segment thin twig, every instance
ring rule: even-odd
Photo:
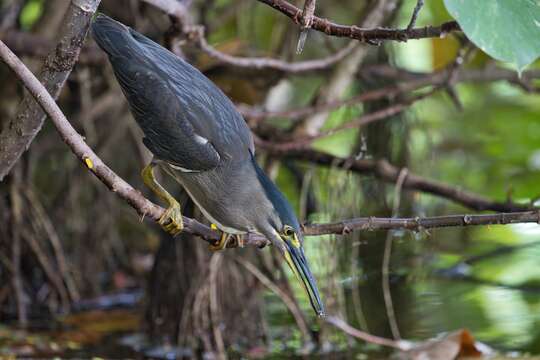
[[[517,284],[509,283],[488,279],[484,279],[474,275],[470,275],[459,273],[454,272],[453,274],[443,271],[436,271],[432,276],[438,278],[471,283],[478,285],[491,287],[496,288],[502,288],[521,291],[528,293],[533,293],[540,294],[540,286],[534,283],[526,282],[521,283]]]
[[[412,343],[402,340],[395,341],[390,339],[384,338],[367,333],[354,328],[341,319],[333,316],[326,317],[326,321],[344,332],[349,335],[362,340],[370,343],[379,345],[389,347],[403,351],[406,351],[412,348]]]
[[[13,182],[10,187],[10,196],[12,204],[12,219],[13,241],[11,247],[12,248],[11,261],[12,276],[11,281],[14,292],[17,309],[17,319],[20,326],[23,327],[27,326],[28,320],[27,310],[21,272],[21,237],[20,227],[22,223],[22,200],[18,190]]]
[[[357,45],[353,42],[346,46],[336,53],[321,59],[310,60],[299,62],[291,63],[277,59],[267,58],[262,57],[258,58],[242,57],[232,56],[216,49],[209,44],[206,39],[204,27],[200,25],[194,25],[192,20],[185,6],[179,4],[178,2],[165,0],[142,0],[165,12],[174,18],[179,24],[177,28],[186,38],[194,43],[204,52],[208,55],[226,64],[237,67],[262,70],[267,69],[271,69],[291,73],[300,73],[320,70],[328,68],[345,58]]]
[[[347,89],[351,87],[354,82],[355,76],[365,59],[368,53],[368,47],[364,46],[358,46],[348,57],[343,60],[326,81],[325,86],[321,87],[316,97],[316,103],[324,103],[341,99],[346,96]],[[362,21],[361,26],[368,28],[381,26],[397,5],[398,0],[381,0],[375,2],[368,12],[365,13]],[[303,119],[301,123],[294,128],[293,134],[298,136],[311,135],[316,135],[324,126],[327,121],[329,113],[320,113]]]
[[[56,42],[49,39],[40,34],[14,30],[10,30],[5,32],[0,32],[0,40],[4,41],[18,56],[31,56],[41,58],[46,58],[49,53],[54,49]],[[79,55],[78,64],[91,65],[101,65],[105,63],[106,59],[106,54],[93,44],[85,44]]]
[[[36,221],[32,221],[32,225],[34,229],[34,233],[23,230],[22,235],[28,245],[33,252],[45,275],[49,280],[59,297],[62,311],[67,312],[70,307],[70,303],[67,288],[53,265],[49,260],[48,256],[42,248],[38,240],[35,235],[35,230],[38,230]]]
[[[337,24],[325,19],[314,16],[312,22],[311,28],[331,36],[342,37],[346,37],[368,43],[376,43],[383,40],[406,41],[410,39],[417,39],[439,37],[444,37],[451,32],[460,31],[458,23],[454,21],[447,22],[438,26],[428,26],[419,28],[405,29],[388,29],[384,28],[364,29],[354,25],[349,26]],[[300,25],[302,10],[284,0],[258,0],[258,1],[274,8],[290,18],[296,23]]]
[[[419,13],[424,4],[424,0],[417,0],[417,2],[412,14],[410,21],[406,29],[408,30],[406,31],[411,31],[414,27],[416,25],[416,21]]]
[[[401,339],[399,328],[397,324],[396,317],[392,300],[389,277],[390,273],[389,271],[393,238],[393,232],[388,230],[384,248],[382,270],[382,283],[383,295],[390,328],[394,339],[399,340]],[[400,205],[402,187],[408,173],[408,168],[403,168],[400,173],[396,182],[394,197],[394,201],[392,213],[392,218],[397,217]]]
[[[386,108],[365,114],[342,125],[325,131],[323,131],[316,135],[309,135],[302,137],[298,137],[290,141],[270,144],[274,150],[284,151],[297,150],[308,148],[313,142],[322,138],[330,136],[347,129],[357,129],[367,125],[396,115],[406,110],[414,103],[425,98],[433,93],[433,91],[429,92],[390,106]]]
[[[262,284],[279,297],[288,309],[293,317],[297,325],[305,340],[310,340],[310,334],[308,326],[305,321],[301,313],[295,303],[293,299],[290,298],[288,294],[284,292],[281,288],[266,276],[255,266],[248,261],[244,259],[240,258],[236,258],[236,261],[239,263],[255,277]]]
[[[335,53],[324,58],[297,62],[288,62],[277,59],[260,57],[261,58],[238,57],[223,53],[210,46],[204,37],[201,35],[197,41],[200,48],[208,55],[224,63],[235,67],[257,69],[257,70],[272,69],[294,74],[323,70],[332,66],[340,61],[348,55],[357,46],[353,41]]]
[[[452,265],[447,270],[465,265],[469,266],[482,261],[488,260],[494,257],[505,256],[524,249],[532,247],[537,247],[540,245],[540,241],[533,241],[522,244],[508,245],[503,245],[501,246],[483,253],[463,258]]]
[[[377,100],[383,98],[391,98],[403,92],[412,90],[417,87],[416,83],[412,84],[403,86],[391,86],[366,92],[348,99],[331,101],[326,103],[313,105],[290,110],[278,111],[263,111],[253,107],[242,104],[237,106],[240,113],[247,118],[257,121],[272,118],[286,118],[289,120],[298,120],[306,116],[322,112],[326,112],[344,106],[350,106],[364,102]]]
[[[316,6],[316,0],[305,0],[302,15],[300,21],[302,27],[297,46],[296,52],[299,54],[303,51],[304,45],[310,28],[312,24],[314,13]]]
[[[220,327],[220,321],[221,323],[219,312],[217,286],[217,277],[223,257],[223,253],[215,253],[211,256],[209,267],[210,271],[209,278],[209,301],[212,330],[217,349],[218,360],[226,360],[227,358],[224,341]]]
[[[44,232],[37,232],[37,234],[45,233],[49,239],[53,249],[61,278],[64,279],[71,301],[76,301],[80,300],[80,295],[78,291],[72,275],[68,268],[66,257],[61,241],[54,227],[50,218],[49,218],[43,205],[39,199],[31,188],[27,188],[23,192],[26,196],[30,205],[34,212],[36,218],[40,224]]]
[[[344,106],[349,106],[369,101],[373,101],[387,98],[391,99],[403,93],[407,93],[428,86],[440,86],[445,84],[448,80],[451,69],[432,73],[427,75],[410,73],[403,70],[380,67],[371,70],[367,67],[365,76],[379,76],[391,79],[399,84],[368,91],[344,100],[339,100],[281,111],[264,111],[259,108],[243,104],[237,105],[239,112],[244,116],[250,120],[258,121],[271,118],[286,118],[289,120],[297,120],[310,115],[317,113],[329,111]],[[490,82],[503,80],[513,82],[518,82],[519,78],[515,71],[503,69],[480,70],[460,69],[453,75],[453,83],[472,82]],[[540,71],[535,70],[522,73],[522,79],[530,80],[540,78]]]

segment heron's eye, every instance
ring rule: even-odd
[[[293,228],[289,226],[285,226],[284,229],[284,235],[289,236],[293,236],[294,234],[295,233]]]

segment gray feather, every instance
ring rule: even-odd
[[[214,168],[224,161],[246,161],[254,151],[253,139],[250,131],[245,122],[232,103],[214,84],[195,68],[169,51],[135,31],[101,14],[92,24],[92,31],[96,41],[108,54],[115,73],[130,105],[131,111],[145,134],[144,143],[157,158],[179,167],[193,171],[204,171]]]

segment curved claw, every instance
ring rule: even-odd
[[[244,247],[244,239],[242,234],[230,234],[223,231],[220,240],[214,243],[209,245],[209,249],[212,251],[218,251],[222,250],[226,248]]]
[[[222,233],[220,239],[220,240],[216,242],[209,245],[209,249],[212,251],[218,251],[222,250],[226,248],[231,236],[230,234],[223,232]]]
[[[244,234],[236,234],[232,236],[234,240],[233,243],[232,242],[231,247],[235,247],[244,248],[245,244]]]
[[[157,223],[167,232],[173,236],[177,235],[179,233],[183,230],[183,222],[180,204],[176,200],[170,204],[169,207],[160,218]]]

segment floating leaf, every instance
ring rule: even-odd
[[[429,359],[430,360],[439,360],[454,359],[458,357],[466,357],[470,358],[479,357],[492,351],[486,345],[476,342],[471,334],[468,330],[464,329],[449,333],[444,336],[418,343],[410,350],[403,352],[407,355],[405,358],[413,360]]]
[[[469,39],[485,52],[496,59],[513,64],[520,72],[540,55],[540,2],[532,0],[445,0],[445,5],[450,13],[458,22]]]

